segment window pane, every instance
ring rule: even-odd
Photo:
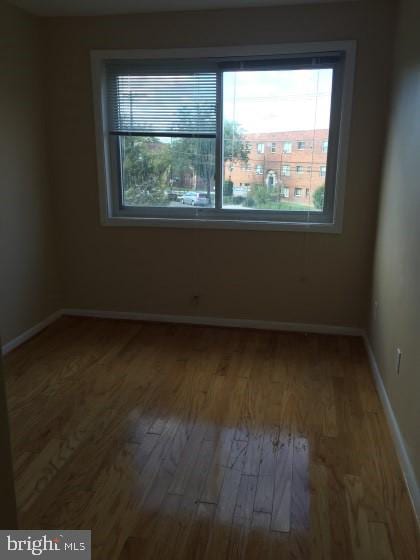
[[[322,211],[324,207],[324,198],[330,118],[333,69],[308,69],[294,70],[226,71],[223,75],[224,157],[224,183],[223,208],[247,210],[311,211]],[[264,151],[265,144],[271,148]]]
[[[201,138],[176,138],[158,137],[120,136],[121,162],[121,181],[123,206],[133,207],[214,207],[215,143],[215,139]]]

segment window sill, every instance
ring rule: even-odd
[[[120,227],[146,227],[169,228],[213,229],[249,230],[302,232],[327,233],[339,234],[342,230],[341,225],[337,223],[324,223],[286,222],[247,220],[234,220],[186,218],[154,218],[140,217],[115,216],[111,217],[103,218],[101,222],[103,226]]]

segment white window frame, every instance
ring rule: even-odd
[[[262,175],[264,174],[264,170],[263,165],[259,164],[257,164],[255,170],[255,174],[258,175]]]
[[[288,154],[292,153],[293,147],[293,143],[290,141],[285,141],[283,144],[283,153]],[[291,148],[286,150],[286,144],[289,148]]]
[[[264,143],[260,142],[258,142],[256,147],[257,149],[257,153],[262,154],[264,154],[265,148],[265,147]]]
[[[290,177],[291,175],[291,168],[290,164],[283,164],[281,170],[281,175],[286,177]]]
[[[276,153],[276,142],[272,142],[271,145],[271,153]]]
[[[95,50],[91,52],[93,93],[97,147],[98,175],[101,225],[106,226],[175,227],[225,229],[256,229],[298,231],[310,231],[337,233],[342,231],[343,210],[348,151],[355,66],[356,41],[332,41],[315,43],[291,43],[275,45],[262,45],[230,47],[124,50]],[[111,169],[111,159],[106,116],[105,81],[105,61],[114,59],[151,60],[227,58],[232,57],[265,57],[302,55],[342,51],[346,55],[341,78],[341,90],[337,93],[340,103],[340,109],[338,117],[339,130],[338,134],[334,183],[334,205],[327,221],[317,220],[314,212],[311,221],[294,221],[294,212],[277,212],[271,217],[264,216],[261,212],[261,218],[256,218],[247,211],[238,211],[236,217],[220,217],[216,219],[206,216],[197,207],[192,218],[121,215],[113,208],[114,200]]]

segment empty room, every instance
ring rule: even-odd
[[[420,1],[409,0],[0,0],[0,455],[0,558],[67,557],[83,560],[420,560],[420,476],[420,173]]]

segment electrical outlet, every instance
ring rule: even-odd
[[[396,349],[396,353],[395,370],[397,375],[401,374],[400,373],[401,357],[402,359],[402,352],[400,348],[398,348]]]

